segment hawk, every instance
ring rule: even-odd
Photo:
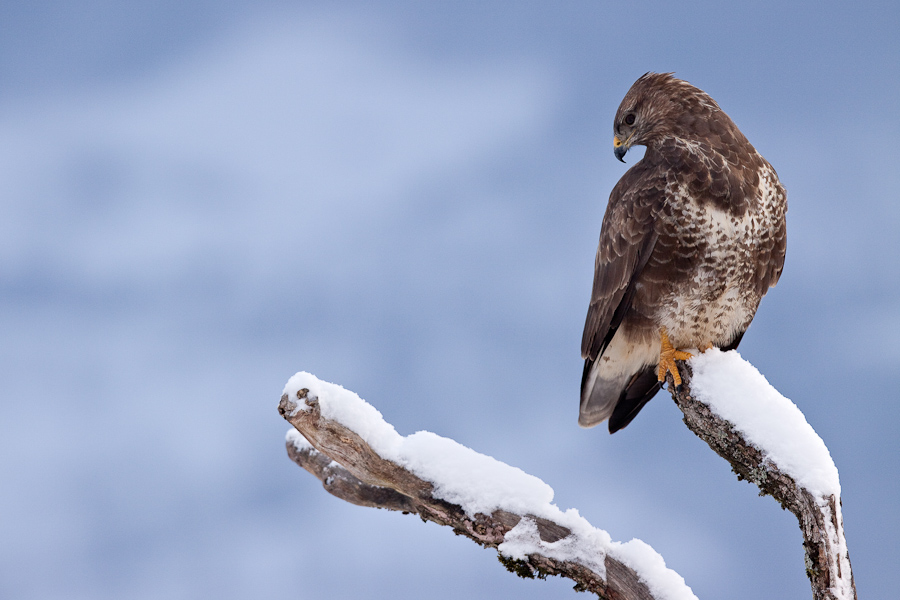
[[[687,360],[693,352],[715,347],[725,350],[737,348],[767,290],[776,284],[782,272],[786,247],[786,194],[772,166],[759,154],[719,105],[707,93],[670,74],[647,73],[634,83],[619,106],[614,121],[614,155],[621,161],[631,146],[646,145],[645,156],[623,175],[612,191],[601,227],[592,291],[582,342],[583,371],[579,424],[590,428],[609,418],[610,434],[628,425],[671,373],[676,386],[682,383],[675,360]]]

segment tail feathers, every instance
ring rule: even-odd
[[[661,388],[662,382],[658,381],[656,366],[650,366],[634,375],[628,385],[622,392],[609,420],[608,428],[611,434],[626,427],[637,415],[643,407]]]
[[[581,399],[579,419],[579,425],[586,428],[595,426],[607,419],[610,433],[614,433],[626,427],[661,388],[662,383],[657,380],[657,365],[644,366],[631,376],[625,375],[605,378],[600,376],[599,359],[586,359],[581,386]],[[736,349],[745,333],[741,331],[726,345],[722,347],[723,351]]]
[[[599,369],[595,367],[595,361],[587,358],[584,368],[581,387],[581,399],[578,423],[581,427],[588,428],[595,426],[607,419],[612,415],[617,401],[628,378],[624,375],[614,378],[608,379],[599,376]]]
[[[595,361],[588,358],[585,362],[581,388],[581,400],[578,425],[587,428],[592,427],[609,418],[609,433],[613,433],[628,425],[643,407],[656,393],[661,388],[661,383],[657,381],[656,367],[652,365],[644,368],[630,377],[626,374],[613,378],[602,378],[594,366]]]

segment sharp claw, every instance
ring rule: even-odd
[[[660,356],[658,370],[658,380],[662,382],[667,379],[667,374],[671,372],[672,378],[672,382],[675,387],[676,391],[679,391],[682,383],[680,374],[676,361],[684,361],[692,358],[692,354],[675,349],[670,342],[665,328],[660,328],[660,339],[661,343]]]

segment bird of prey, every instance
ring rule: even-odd
[[[623,175],[612,191],[601,227],[592,291],[582,342],[583,371],[579,424],[590,428],[608,419],[611,434],[628,425],[671,373],[676,386],[682,383],[675,360],[686,360],[694,352],[711,348],[736,349],[762,298],[781,276],[786,248],[786,194],[772,166],[759,154],[719,105],[708,94],[671,74],[647,73],[634,83],[619,106],[614,121],[614,155],[621,161],[631,146],[646,145],[645,156]]]

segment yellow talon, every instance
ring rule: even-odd
[[[672,373],[674,384],[679,387],[682,382],[675,360],[680,360],[684,361],[690,359],[693,355],[687,352],[676,350],[671,344],[667,335],[665,328],[660,328],[661,347],[658,370],[658,381],[662,382],[666,380],[667,373]]]

